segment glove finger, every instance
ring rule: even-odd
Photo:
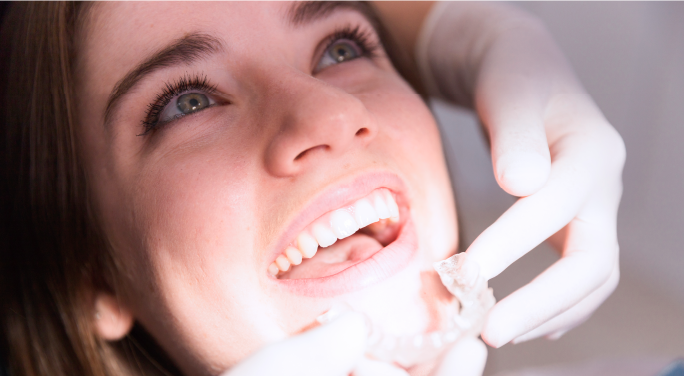
[[[515,196],[527,196],[536,192],[545,184],[548,179],[551,167],[551,161],[544,123],[545,110],[553,89],[549,71],[547,55],[540,59],[534,55],[539,53],[538,43],[527,40],[509,41],[492,46],[490,53],[480,69],[475,94],[475,104],[478,113],[488,131],[491,144],[491,154],[496,179],[502,189]],[[519,51],[525,47],[532,47],[531,51]]]
[[[481,376],[484,369],[487,357],[487,350],[485,345],[480,340],[473,338],[465,338],[458,342],[442,357],[442,361],[433,374],[433,376]]]
[[[548,339],[558,339],[563,334],[569,330],[585,321],[608,297],[615,289],[619,281],[619,268],[616,266],[607,281],[600,287],[584,299],[568,310],[546,322],[538,327],[516,338],[512,342],[515,344],[527,341],[544,336],[554,336]]]
[[[366,319],[362,314],[350,312],[342,315],[333,321],[304,333],[270,345],[258,351],[226,373],[222,376],[250,376],[274,374],[286,376],[292,375],[305,376],[335,376],[348,375],[361,359],[365,351],[367,334]]]
[[[505,212],[491,225],[476,238],[466,251],[471,259],[480,265],[482,275],[487,279],[495,277],[514,262],[565,226],[574,218],[586,199],[589,189],[586,179],[576,171],[572,171],[572,162],[556,161],[549,180],[544,188],[531,196],[520,199]]]
[[[617,263],[618,249],[615,230],[576,219],[568,225],[568,236],[564,250],[563,257],[532,281],[496,304],[490,312],[481,337],[491,346],[499,347],[513,339],[538,327],[544,323],[568,310],[603,285],[609,278]]]
[[[535,92],[514,94],[506,98],[499,98],[500,92],[493,98],[487,99],[491,104],[482,107],[487,109],[479,112],[488,131],[491,147],[491,154],[495,178],[500,187],[509,194],[521,197],[530,195],[538,191],[548,180],[551,168],[551,159],[546,134],[542,117],[543,109],[539,102],[538,96]]]

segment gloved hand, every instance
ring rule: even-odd
[[[366,321],[363,315],[355,312],[348,312],[328,323],[282,341],[266,346],[220,376],[259,376],[263,375],[332,376],[408,376],[405,370],[390,364],[366,358],[364,354],[366,346],[367,332]],[[469,338],[458,342],[444,354],[439,365],[432,374],[436,376],[448,375],[481,376],[486,359],[486,349],[480,340]]]
[[[616,220],[622,189],[621,175],[625,159],[625,144],[580,84],[560,51],[539,21],[514,7],[501,4],[453,4],[437,4],[428,17],[416,49],[424,78],[432,92],[452,101],[475,108],[489,136],[494,170],[497,182],[509,194],[522,197],[474,241],[466,251],[488,279],[495,277],[512,263],[548,238],[562,253],[561,259],[532,281],[498,303],[491,311],[482,336],[489,345],[498,347],[512,340],[519,342],[544,335],[555,338],[582,322],[613,292],[619,278]]]

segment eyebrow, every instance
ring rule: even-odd
[[[357,11],[367,18],[371,21],[375,21],[369,5],[365,3],[357,1],[304,1],[302,2],[296,2],[289,8],[289,20],[291,25],[296,27],[315,22],[328,16],[335,11],[339,9],[345,9]]]
[[[104,123],[108,124],[113,112],[121,98],[139,82],[145,77],[159,69],[176,65],[180,63],[189,65],[196,61],[200,60],[223,50],[223,45],[219,39],[208,34],[192,33],[174,41],[169,45],[155,53],[125,75],[122,79],[117,82],[108,99],[104,116]]]

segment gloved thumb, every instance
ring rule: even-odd
[[[365,317],[361,313],[348,312],[341,315],[332,321],[306,332],[266,346],[250,356],[230,370],[220,376],[254,376],[258,375],[305,376],[333,376],[348,375],[362,358],[366,348],[366,342],[368,330]]]

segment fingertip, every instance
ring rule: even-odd
[[[519,152],[510,152],[502,155],[495,161],[496,165],[496,178],[498,183],[502,189],[513,196],[524,197],[535,193],[545,185],[548,179],[551,167],[550,158],[542,155],[536,152],[521,151]]]
[[[483,341],[479,340],[475,338],[471,338],[469,339],[464,339],[465,345],[468,349],[468,354],[474,359],[482,360],[486,360],[487,356],[487,349]]]
[[[507,341],[503,341],[500,337],[490,332],[485,332],[484,330],[481,334],[481,336],[482,340],[489,346],[497,349],[507,343]]]
[[[445,355],[442,361],[434,375],[439,376],[453,375],[472,376],[479,376],[483,373],[487,357],[487,349],[483,342],[475,338],[464,338],[455,344]]]
[[[506,328],[506,322],[501,325],[501,320],[497,320],[497,308],[496,306],[490,311],[486,322],[481,333],[482,340],[489,346],[495,348],[499,348],[511,341],[511,335],[501,328]]]

